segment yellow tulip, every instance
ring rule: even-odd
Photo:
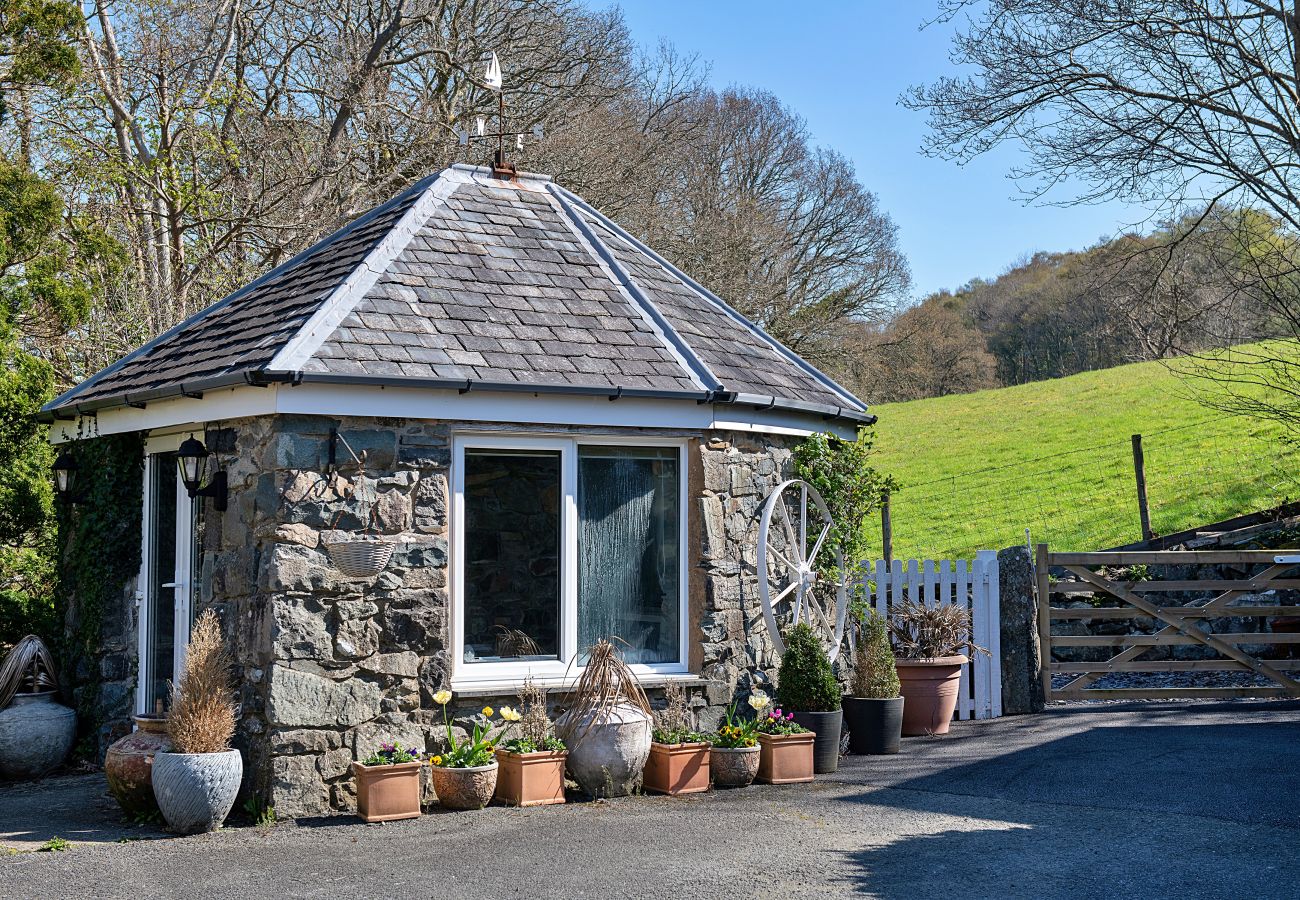
[[[503,719],[509,722],[516,722],[521,720],[522,716],[520,712],[510,707],[502,707],[500,710],[500,714]]]
[[[485,706],[482,711],[482,715],[489,718],[493,716],[494,712],[492,707],[488,706]]]
[[[449,702],[452,697],[451,691],[444,689],[434,694],[433,698],[436,703],[444,706]]]

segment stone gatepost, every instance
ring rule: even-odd
[[[1034,583],[1034,566],[1027,546],[1015,546],[998,552],[999,569],[1002,699],[1003,715],[1011,715],[1041,712],[1045,705],[1042,687],[1040,641]]]

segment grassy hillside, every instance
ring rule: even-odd
[[[1286,443],[1279,425],[1243,417],[1225,416],[1198,403],[1177,376],[1158,363],[1142,363],[1055,380],[969,394],[875,407],[877,466],[899,478],[904,487],[893,499],[894,556],[963,558],[982,548],[998,549],[1024,541],[1027,526],[1035,543],[1043,539],[1062,551],[1102,549],[1141,539],[1130,436],[1143,433],[1152,526],[1156,533],[1170,533],[1300,497],[1300,451]]]

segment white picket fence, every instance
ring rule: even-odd
[[[871,606],[885,616],[891,605],[909,599],[931,606],[942,604],[964,605],[972,614],[974,644],[989,650],[988,656],[978,653],[962,668],[959,700],[955,716],[959,719],[987,719],[1001,716],[999,571],[996,551],[978,551],[973,561],[895,560],[888,563],[882,559],[867,567],[864,576],[864,592]]]

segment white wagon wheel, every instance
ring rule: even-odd
[[[834,522],[823,499],[814,487],[801,480],[788,480],[777,486],[765,503],[760,521],[758,555],[759,590],[765,619],[777,651],[784,654],[785,648],[780,625],[806,622],[828,641],[830,659],[836,659],[842,642],[848,610],[848,595],[842,579],[835,584],[835,609],[825,608],[813,589],[818,580],[816,570],[819,559],[833,552],[837,571],[843,573],[845,569],[841,547],[827,545]],[[815,538],[809,543],[810,528],[815,531]],[[809,500],[813,514],[810,522]]]

